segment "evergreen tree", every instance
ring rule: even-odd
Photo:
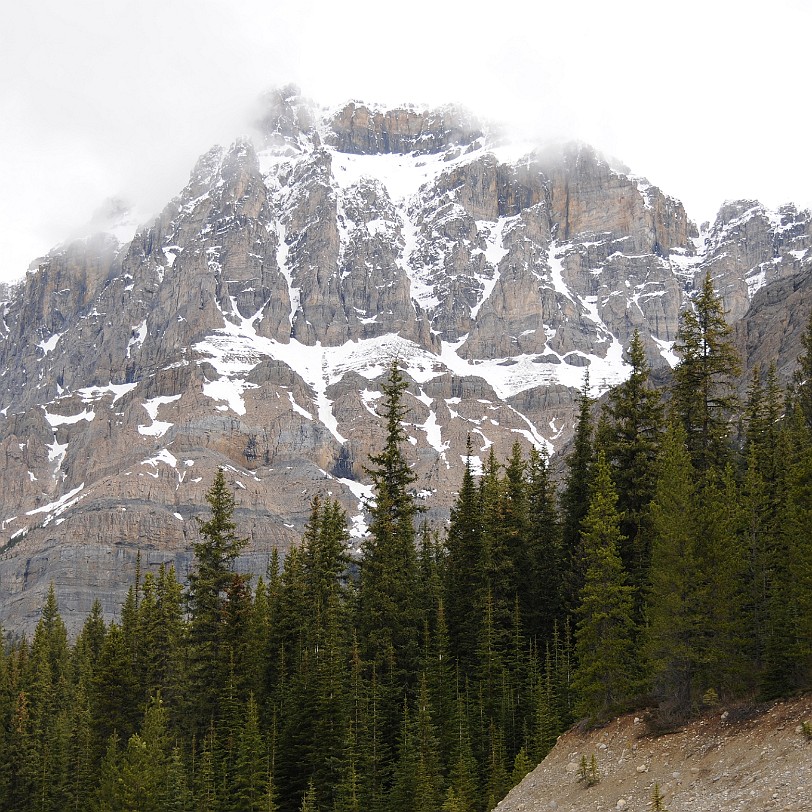
[[[32,802],[37,796],[37,788],[44,774],[42,752],[38,738],[38,730],[31,715],[28,697],[24,691],[20,691],[16,697],[11,717],[7,752],[10,759],[6,767],[7,775],[6,784],[8,788],[7,805],[10,810],[37,808]]]
[[[526,545],[529,528],[528,486],[526,478],[527,464],[523,458],[520,443],[514,442],[510,455],[504,469],[504,483],[500,494],[499,519],[499,530],[504,539],[503,544],[512,572],[512,587],[508,593],[511,605],[517,593],[523,596],[527,594],[530,588],[529,571],[530,563]],[[522,606],[526,603],[523,597]]]
[[[654,693],[660,704],[660,722],[667,727],[674,719],[682,719],[691,710],[696,694],[696,681],[702,662],[701,645],[702,623],[701,610],[706,598],[696,548],[698,529],[694,470],[685,443],[685,432],[680,424],[672,424],[664,439],[658,480],[652,507],[653,541],[647,614],[649,625],[646,631],[646,647],[648,667]]]
[[[613,481],[618,495],[618,509],[621,515],[620,533],[624,540],[619,550],[620,556],[637,596],[641,595],[647,575],[650,555],[650,533],[647,527],[648,509],[654,494],[657,460],[663,426],[663,410],[659,392],[649,385],[649,370],[639,332],[635,329],[629,350],[629,361],[633,370],[627,380],[609,392],[597,440],[611,468]],[[642,606],[638,601],[635,615],[640,619]]]
[[[296,565],[286,566],[284,593],[287,599],[284,612],[289,652],[290,674],[280,695],[284,704],[278,770],[283,795],[280,800],[282,806],[298,803],[306,789],[308,780],[313,780],[318,806],[332,806],[334,788],[338,781],[339,753],[345,732],[344,716],[348,677],[347,610],[344,588],[338,578],[346,566],[346,517],[336,502],[323,503],[317,499],[313,503],[302,546],[295,557]]]
[[[477,775],[478,769],[473,753],[469,721],[463,693],[458,690],[456,700],[453,727],[454,738],[449,760],[448,781],[448,791],[444,807],[462,812],[473,812],[481,806]]]
[[[166,711],[159,696],[155,696],[150,702],[146,710],[141,732],[131,736],[122,755],[119,770],[120,779],[117,788],[115,809],[143,812],[163,812],[168,804],[168,783],[170,751]]]
[[[416,602],[417,566],[414,519],[418,511],[410,487],[416,478],[402,451],[407,437],[402,423],[406,411],[401,399],[407,386],[394,360],[387,381],[383,386],[386,439],[382,452],[370,456],[370,466],[367,471],[372,481],[374,501],[370,506],[370,533],[364,541],[358,601],[358,623],[367,661],[374,663],[380,676],[388,674],[399,695],[401,686],[413,686],[419,655],[419,619]],[[393,736],[397,727],[398,712],[396,703],[390,710]]]
[[[433,722],[430,695],[426,678],[423,676],[417,701],[417,713],[415,723],[415,745],[417,758],[415,778],[415,790],[413,808],[416,812],[434,812],[440,805],[442,782],[441,764],[437,732]]]
[[[106,633],[106,626],[100,601],[95,599],[92,606],[91,611],[84,624],[77,641],[77,647],[87,654],[90,667],[95,668],[101,654]]]
[[[143,686],[148,694],[153,695],[159,691],[169,706],[180,699],[181,683],[183,679],[181,653],[185,629],[182,614],[182,588],[177,580],[173,566],[167,567],[161,564],[157,578],[149,571],[144,577],[141,600],[138,611],[139,632],[141,639],[143,670]]]
[[[193,798],[189,783],[187,768],[181,748],[176,745],[172,749],[167,771],[167,797],[165,809],[169,812],[192,812],[193,806]]]
[[[491,810],[495,807],[497,802],[504,796],[510,787],[510,776],[508,772],[507,754],[504,741],[503,732],[495,722],[491,720],[486,740],[487,746],[485,773],[485,787],[486,809]]]
[[[61,787],[62,807],[67,810],[85,810],[93,799],[98,767],[92,723],[92,710],[84,684],[80,684],[74,692],[69,705],[64,711],[66,740],[61,748],[63,753]]]
[[[199,763],[196,767],[194,774],[194,800],[195,808],[201,812],[216,812],[219,808],[217,786],[217,770],[215,757],[216,743],[216,736],[213,723],[204,736],[202,750],[199,757]]]
[[[118,734],[113,733],[107,741],[106,751],[100,767],[98,784],[94,809],[98,812],[117,812],[120,808],[119,804],[121,779],[121,753]]]
[[[300,812],[318,812],[319,808],[316,799],[316,791],[312,778],[309,783],[308,788],[302,798],[301,804],[299,808]]]
[[[578,697],[576,713],[593,721],[604,719],[627,704],[634,689],[635,658],[633,649],[632,590],[626,583],[626,577],[618,552],[621,543],[620,518],[617,508],[617,497],[604,454],[600,452],[597,459],[589,509],[581,527],[586,564],[585,582],[581,592],[576,639],[577,667],[574,676],[574,687]]]
[[[10,670],[5,648],[5,644],[2,626],[0,626],[0,798],[7,797],[9,792],[9,773],[10,753],[8,752],[9,740],[8,734],[13,706],[13,691],[11,683]]]
[[[553,747],[562,729],[556,694],[556,676],[554,664],[550,649],[549,643],[546,648],[544,667],[534,688],[535,705],[533,722],[534,726],[532,741],[531,754],[537,762],[541,761]]]
[[[791,402],[782,435],[783,478],[781,496],[772,547],[767,551],[766,601],[764,669],[761,681],[761,691],[764,698],[775,698],[802,687],[808,687],[812,678],[812,622],[809,614],[812,609],[812,537],[810,533],[812,518],[812,433],[808,429],[803,411],[796,402]]]
[[[523,780],[523,779],[535,766],[529,757],[524,747],[522,747],[515,756],[514,761],[513,769],[510,780],[511,786],[515,786]]]
[[[69,670],[70,664],[66,630],[58,610],[54,588],[52,583],[34,633],[24,686],[28,690],[24,702],[26,715],[32,737],[25,742],[30,748],[31,765],[23,769],[23,773],[28,772],[33,780],[31,788],[32,797],[40,808],[49,809],[61,803],[59,781],[60,765],[65,758],[67,709],[69,694]]]
[[[529,576],[521,606],[522,618],[529,638],[537,646],[549,639],[556,621],[562,619],[560,580],[562,564],[561,532],[555,497],[555,490],[550,478],[546,452],[540,453],[531,448],[529,463],[527,550]]]
[[[805,331],[801,338],[804,351],[798,358],[798,366],[794,375],[794,380],[798,405],[807,429],[812,432],[812,312],[810,312],[809,320]]]
[[[740,361],[730,338],[731,329],[726,322],[721,300],[716,296],[709,272],[692,308],[683,312],[675,346],[682,359],[675,369],[673,397],[674,410],[685,430],[687,446],[695,466],[700,472],[714,467],[721,471],[729,457],[730,420],[737,406],[735,383],[740,370]]]
[[[699,582],[696,586],[703,633],[696,645],[702,660],[698,675],[702,692],[712,689],[723,698],[739,695],[752,685],[752,664],[745,655],[753,633],[746,610],[747,554],[743,541],[744,520],[738,486],[732,469],[729,465],[720,477],[712,476],[697,495],[696,510],[698,529],[695,546]]]
[[[238,812],[260,812],[264,809],[267,798],[268,761],[266,751],[259,727],[259,718],[257,706],[251,695],[245,709],[244,721],[239,734],[236,766],[233,783],[229,789],[229,797],[231,808]]]
[[[187,695],[193,729],[202,730],[217,714],[217,701],[223,690],[229,665],[229,647],[225,632],[225,614],[229,591],[236,580],[232,565],[247,541],[237,536],[233,515],[235,504],[233,495],[227,487],[223,470],[219,468],[213,483],[206,496],[211,512],[210,518],[199,523],[200,538],[193,546],[196,565],[195,570],[190,574],[187,599],[191,612],[189,635],[189,682]]]
[[[566,461],[567,473],[564,490],[561,495],[562,525],[562,568],[560,576],[561,604],[563,612],[570,616],[577,607],[585,575],[581,535],[582,522],[588,511],[593,457],[591,406],[589,376],[587,370],[579,401],[579,410],[572,449]]]
[[[454,715],[455,711],[455,688],[457,677],[457,663],[452,660],[445,617],[444,603],[441,599],[437,607],[434,636],[428,642],[428,655],[426,659],[426,678],[440,745],[440,753],[450,757],[455,739]]]
[[[502,653],[509,647],[517,594],[520,586],[516,559],[521,558],[525,569],[527,565],[524,547],[526,528],[526,506],[524,480],[524,464],[518,444],[514,444],[512,454],[505,469],[504,477],[498,477],[498,468],[491,459],[482,481],[483,494],[482,501],[489,513],[485,520],[484,557],[486,584],[491,603],[491,614],[490,621],[496,647]]]
[[[118,624],[113,623],[108,630],[91,685],[94,730],[98,741],[106,742],[115,731],[121,740],[128,738],[136,730],[140,713],[139,704],[141,693],[140,686],[136,683],[131,661],[121,628]]]

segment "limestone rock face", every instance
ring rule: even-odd
[[[137,551],[149,568],[172,560],[184,577],[213,474],[221,466],[236,496],[239,530],[251,540],[239,567],[261,575],[272,551],[298,542],[314,494],[338,497],[348,514],[356,547],[365,534],[366,463],[384,440],[380,387],[394,358],[408,380],[407,450],[427,519],[442,530],[461,477],[467,437],[472,437],[475,468],[492,448],[504,460],[513,443],[558,449],[571,437],[577,395],[587,370],[596,396],[629,374],[623,353],[637,328],[657,376],[676,362],[672,349],[682,309],[707,271],[721,289],[747,360],[779,354],[781,376],[789,377],[810,302],[810,214],[787,207],[774,213],[753,202],[726,203],[712,228],[699,234],[679,202],[583,145],[531,152],[519,159],[461,108],[377,110],[355,102],[327,116],[290,86],[268,95],[258,138],[213,148],[198,160],[183,191],[125,245],[110,235],[95,235],[55,249],[20,283],[0,290],[0,624],[30,632],[52,579],[73,632],[99,595],[108,618],[115,616],[131,581]]]
[[[730,319],[736,321],[744,316],[755,293],[765,284],[796,275],[807,267],[809,249],[812,245],[812,224],[808,210],[800,212],[792,205],[786,205],[774,213],[756,201],[727,202],[720,210],[707,238],[706,258],[701,267],[702,272],[710,272],[717,290],[722,296]],[[742,277],[742,267],[750,270]]]
[[[419,112],[415,109],[405,107],[382,111],[370,108],[362,103],[350,102],[332,117],[327,143],[343,152],[366,155],[393,153],[404,153],[431,154],[440,152],[451,146],[467,146],[483,135],[481,126],[468,112],[454,105],[449,105],[436,110],[426,110]]]

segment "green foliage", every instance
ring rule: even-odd
[[[512,786],[516,785],[533,769],[534,765],[523,746],[518,752],[515,757],[510,781]]]
[[[653,812],[667,812],[665,804],[665,797],[660,788],[659,784],[655,782],[652,792],[650,803],[650,806]]]
[[[735,392],[735,382],[740,370],[740,360],[730,339],[731,328],[726,322],[721,300],[715,293],[711,278],[708,272],[692,309],[683,310],[675,348],[682,358],[674,373],[673,407],[685,430],[686,443],[695,467],[703,472],[713,468],[722,469],[730,456],[729,436],[731,419],[738,404]]]
[[[636,618],[642,617],[642,593],[650,561],[650,529],[648,525],[649,507],[654,495],[657,472],[657,461],[664,424],[660,393],[649,385],[649,370],[639,332],[635,330],[629,350],[629,361],[632,367],[631,375],[626,381],[610,391],[597,434],[597,445],[605,454],[618,495],[621,541],[618,551],[630,582],[636,591]]]
[[[591,787],[599,783],[601,777],[596,757],[593,753],[588,761],[586,755],[582,755],[579,765],[578,772],[578,780],[584,783],[586,787]]]
[[[804,352],[798,357],[798,365],[794,377],[795,388],[798,407],[808,431],[812,431],[812,312],[810,312],[809,320],[805,331],[801,339]]]
[[[652,508],[653,540],[649,596],[647,612],[649,623],[646,633],[646,653],[653,690],[661,705],[661,712],[683,716],[689,712],[693,703],[696,679],[701,662],[699,642],[702,634],[701,608],[704,602],[706,588],[701,577],[696,547],[698,532],[697,504],[693,467],[684,441],[685,435],[681,425],[675,423],[669,429],[664,440],[658,480]]]
[[[405,412],[402,399],[407,386],[395,360],[392,364],[388,381],[383,386],[383,413],[387,432],[383,451],[370,457],[370,466],[367,470],[373,484],[374,502],[370,507],[371,518],[368,538],[364,541],[359,594],[359,623],[367,659],[375,664],[382,675],[394,668],[391,678],[401,684],[410,682],[409,675],[414,675],[419,653],[418,632],[420,627],[415,599],[417,578],[414,519],[418,512],[411,489],[415,477],[402,451],[407,438],[402,423]]]
[[[467,440],[466,461],[461,485],[450,515],[450,521],[446,542],[444,593],[450,643],[457,660],[467,669],[474,662],[484,599],[486,590],[480,493],[474,481],[471,459],[473,454],[470,435]]]
[[[597,459],[589,509],[581,525],[586,568],[585,582],[581,592],[576,639],[577,664],[573,682],[577,695],[576,714],[588,717],[592,721],[603,719],[616,712],[631,696],[634,688],[635,658],[633,645],[632,590],[626,583],[626,577],[618,552],[621,540],[620,517],[616,506],[617,498],[604,453],[600,452]]]
[[[187,600],[191,613],[191,622],[189,627],[188,672],[189,690],[186,695],[189,702],[190,719],[199,733],[217,715],[219,697],[223,695],[234,645],[242,641],[232,639],[228,625],[233,626],[234,612],[228,613],[228,609],[234,609],[234,601],[243,599],[242,579],[233,572],[233,562],[248,540],[237,536],[233,515],[235,504],[233,495],[227,486],[223,469],[218,469],[213,484],[205,496],[210,508],[210,518],[199,523],[200,539],[193,544],[196,568],[189,576]]]
[[[584,581],[585,573],[581,535],[582,522],[588,511],[592,467],[594,459],[593,432],[589,378],[587,370],[579,402],[579,410],[572,450],[566,460],[567,474],[564,489],[561,495],[562,529],[561,604],[564,611],[571,615],[578,605],[580,593]]]

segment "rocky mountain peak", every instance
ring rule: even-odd
[[[331,493],[343,501],[358,540],[364,533],[365,464],[384,434],[377,412],[381,383],[393,358],[399,358],[409,385],[408,450],[428,519],[442,529],[461,473],[468,435],[480,462],[492,448],[505,459],[514,441],[555,451],[571,436],[578,390],[588,367],[593,395],[600,395],[629,374],[623,351],[638,328],[651,365],[664,370],[678,361],[673,351],[681,308],[688,306],[697,281],[710,271],[734,321],[744,316],[760,288],[793,280],[810,270],[810,213],[734,203],[701,239],[680,201],[582,144],[522,152],[490,136],[474,117],[459,107],[379,109],[356,101],[325,115],[291,86],[268,94],[261,138],[212,148],[198,160],[183,191],[125,246],[109,235],[79,240],[51,252],[21,285],[0,295],[0,528],[0,582],[9,598],[0,605],[0,622],[29,628],[51,579],[60,584],[62,604],[82,616],[104,583],[106,613],[117,612],[131,574],[125,565],[142,549],[146,567],[173,559],[182,573],[213,472],[223,466],[236,494],[240,530],[254,540],[240,566],[261,573],[270,548],[293,544],[307,518],[310,496]]]
[[[301,138],[313,132],[317,118],[316,108],[313,102],[302,96],[300,88],[294,84],[290,84],[269,90],[261,99],[262,113],[257,124],[262,136],[265,147],[293,150],[297,149]]]
[[[429,155],[443,152],[451,147],[468,147],[484,135],[483,126],[470,112],[457,105],[448,105],[439,108],[418,110],[412,107],[397,107],[384,110],[373,108],[358,102],[349,102],[330,119],[326,142],[341,152],[364,155],[405,154]]]

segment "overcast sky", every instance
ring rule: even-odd
[[[105,199],[118,194],[134,202],[145,215],[156,212],[183,187],[196,158],[214,143],[228,143],[247,130],[257,97],[267,88],[293,82],[319,104],[337,105],[351,98],[391,104],[461,102],[482,116],[502,120],[519,133],[545,139],[580,138],[622,161],[683,202],[694,221],[712,219],[723,199],[757,198],[774,207],[791,201],[805,207],[812,205],[812,179],[809,46],[812,16],[808,0],[656,2],[581,0],[553,4],[538,0],[368,2],[229,0],[31,0],[4,5],[0,44],[0,281],[22,277],[30,261],[81,228]]]

